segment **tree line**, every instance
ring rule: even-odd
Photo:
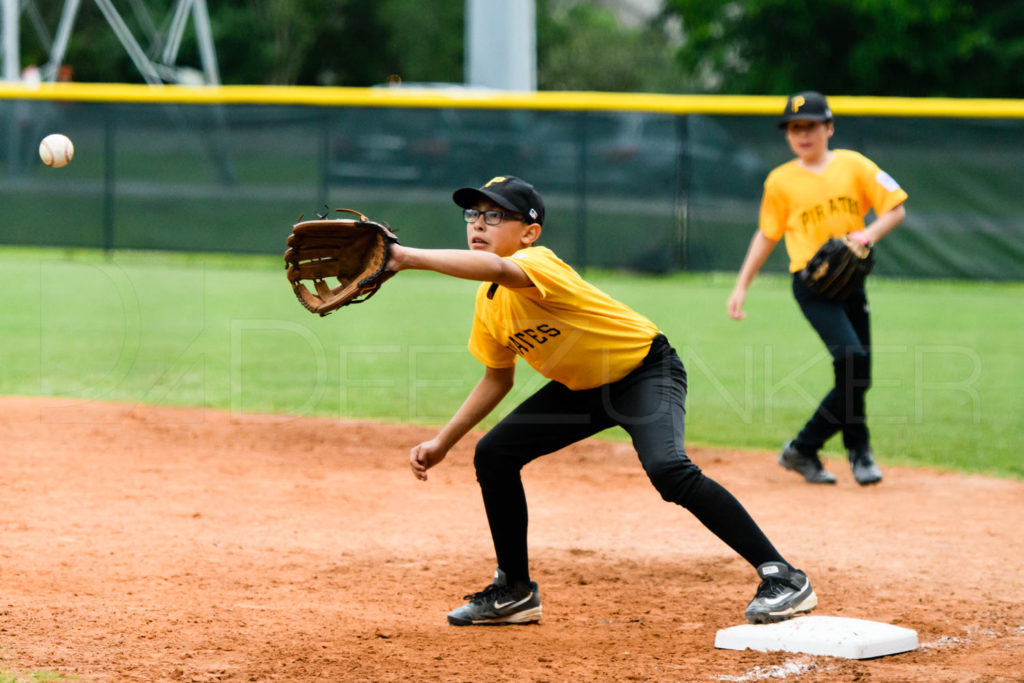
[[[742,0],[721,3],[704,0],[664,0],[660,11],[644,23],[626,23],[593,0],[537,0],[537,73],[539,89],[685,93],[778,94],[811,88],[834,94],[895,96],[1024,97],[1024,3],[988,0]],[[391,80],[453,82],[463,81],[464,2],[460,0],[219,0],[208,3],[222,82],[232,84],[369,86]],[[74,80],[96,82],[138,82],[143,80],[94,2],[82,2],[66,59]],[[26,21],[22,21],[22,62],[40,64],[46,60],[46,47]],[[178,63],[198,63],[198,50],[190,30],[182,47]],[[171,0],[146,0],[150,15],[158,22],[171,11]],[[62,3],[50,3],[39,12],[44,23],[55,31]],[[138,15],[122,10],[136,37],[145,35]]]

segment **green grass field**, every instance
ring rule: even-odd
[[[282,262],[275,258],[122,252],[110,260],[95,251],[11,249],[0,250],[0,282],[4,294],[0,393],[322,416],[436,425],[448,419],[480,376],[481,366],[465,350],[476,283],[409,271],[393,279],[372,302],[317,319],[299,306],[285,281]],[[883,464],[919,465],[1008,477],[1024,476],[1020,455],[1023,363],[1019,349],[1024,338],[1023,284],[872,279],[869,289],[873,312],[874,380],[868,407],[876,454]],[[734,280],[733,274],[682,274],[660,277],[590,272],[589,280],[657,322],[680,352],[689,372],[687,439],[690,444],[775,450],[796,432],[830,384],[831,361],[793,302],[785,276],[760,276],[748,297],[745,322],[730,321],[724,307]],[[542,379],[522,363],[515,390],[483,426],[487,426],[540,385]],[[827,454],[842,452],[838,438],[828,443]],[[620,440],[625,434],[612,430],[606,437]]]

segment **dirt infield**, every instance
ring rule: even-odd
[[[773,454],[690,449],[694,460],[741,499],[787,558],[810,573],[821,602],[816,614],[872,619],[916,629],[922,646],[915,652],[866,661],[713,649],[716,630],[743,622],[742,611],[757,585],[755,573],[682,509],[663,502],[648,483],[629,446],[593,440],[535,462],[524,473],[531,509],[531,564],[543,595],[545,616],[539,625],[501,628],[448,627],[444,614],[489,581],[494,560],[471,464],[471,437],[422,483],[407,470],[407,448],[433,432],[423,428],[40,399],[0,398],[0,475],[5,486],[0,511],[0,671],[24,677],[44,670],[82,681],[658,681],[940,682],[1024,680],[1024,541],[1024,483],[891,467],[880,487],[860,489],[837,460],[829,466],[840,478],[836,487],[815,488],[777,467]]]

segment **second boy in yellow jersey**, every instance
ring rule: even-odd
[[[650,320],[590,284],[546,247],[535,246],[541,234],[545,212],[543,201],[531,184],[512,176],[497,176],[480,187],[457,189],[452,198],[463,210],[469,250],[418,249],[394,244],[389,270],[420,269],[480,281],[468,349],[484,366],[483,376],[451,419],[435,437],[411,448],[409,461],[415,476],[426,482],[429,469],[439,464],[456,442],[493,410],[513,386],[516,361],[521,357],[550,381],[513,410],[477,442],[474,460],[498,565],[492,581],[484,590],[465,596],[468,602],[449,613],[448,622],[455,625],[531,623],[541,619],[540,591],[530,575],[527,544],[527,503],[520,472],[527,463],[613,426],[621,426],[629,434],[645,472],[664,500],[681,505],[755,568],[761,582],[744,615],[753,623],[775,622],[814,608],[818,600],[806,575],[784,559],[739,502],[688,458],[684,446],[686,372],[675,350]]]
[[[791,95],[779,124],[796,158],[774,169],[765,181],[758,228],[752,240],[727,306],[729,315],[736,320],[744,319],[743,306],[750,284],[779,240],[784,239],[789,257],[793,294],[802,312],[833,358],[834,384],[795,438],[783,445],[778,464],[801,475],[810,484],[834,484],[837,478],[825,470],[818,453],[828,439],[840,432],[854,479],[861,485],[878,484],[883,476],[873,457],[866,420],[865,395],[871,383],[871,346],[869,309],[865,290],[862,286],[842,301],[832,300],[812,290],[798,274],[818,249],[832,237],[850,236],[864,244],[875,244],[904,220],[907,194],[896,181],[868,158],[854,151],[828,148],[834,130],[833,115],[823,94],[810,91]],[[872,209],[876,218],[865,227],[865,215]]]
[[[879,216],[900,208],[907,196],[894,179],[866,157],[853,150],[830,150],[829,161],[821,173],[812,172],[797,160],[786,163],[772,171],[766,180],[760,213],[759,230],[766,238],[775,242],[784,239],[790,261],[789,270],[797,273],[828,239],[853,233],[858,234],[865,228],[864,215],[873,208]],[[876,242],[882,235],[871,234]]]

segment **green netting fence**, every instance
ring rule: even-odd
[[[453,188],[478,185],[497,174],[516,174],[536,184],[549,206],[543,241],[578,268],[597,267],[651,272],[737,270],[755,228],[762,182],[770,169],[791,157],[775,121],[785,99],[549,93],[394,93],[377,89],[194,88],[76,85],[29,91],[14,85],[0,87],[0,244],[17,245],[279,254],[293,222],[327,208],[350,207],[399,227],[404,243],[429,247],[464,247],[464,225],[450,198]],[[879,250],[877,272],[893,276],[1024,280],[1024,197],[1017,172],[1024,164],[1024,103],[1013,101],[922,101],[832,97],[837,120],[833,146],[861,150],[896,178],[909,194],[908,217]],[[63,132],[76,142],[76,159],[62,170],[45,167],[37,157],[38,142],[49,132]],[[778,248],[765,268],[785,271],[784,250]]]

